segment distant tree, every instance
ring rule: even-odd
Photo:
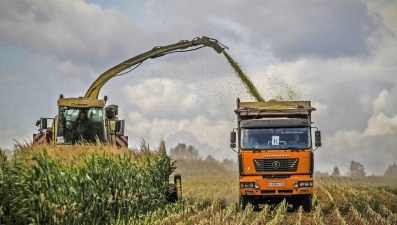
[[[397,164],[394,162],[393,164],[389,166],[384,175],[386,177],[397,177]]]
[[[224,159],[222,162],[222,164],[226,169],[231,170],[238,170],[238,166],[237,162],[231,159]]]
[[[329,176],[328,172],[315,171],[314,174],[314,176],[320,177],[325,176]]]
[[[334,170],[332,174],[330,175],[332,176],[336,176],[334,177],[340,176],[340,172],[338,167],[334,167]]]
[[[218,162],[219,163],[213,156],[209,155],[205,158],[205,161],[212,162]]]
[[[353,160],[350,164],[350,170],[347,175],[351,177],[365,177],[366,175],[364,165],[359,162],[357,162]]]
[[[192,146],[191,145],[187,147],[186,144],[182,143],[179,143],[175,148],[171,148],[170,151],[170,156],[175,158],[190,159],[200,159],[198,150]]]

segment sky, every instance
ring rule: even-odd
[[[397,161],[397,0],[341,0],[327,1],[309,0],[295,1],[211,0],[193,1],[171,0],[111,0],[107,1],[81,0],[1,0],[0,8],[0,148],[11,149],[16,142],[30,142],[37,129],[35,122],[41,117],[55,117],[57,110],[57,100],[62,93],[65,97],[83,96],[96,78],[113,66],[153,48],[205,36],[213,38],[228,47],[227,52],[242,68],[265,99],[310,100],[317,110],[313,114],[314,125],[322,132],[322,146],[315,151],[315,170],[331,173],[336,165],[342,174],[348,173],[351,160],[363,163],[367,175],[383,175],[389,165]],[[98,97],[108,96],[108,104],[119,105],[119,117],[124,118],[130,147],[139,146],[143,140],[155,149],[163,139],[168,149],[182,143],[194,146],[204,158],[210,154],[217,159],[237,159],[237,154],[230,149],[229,133],[237,126],[234,112],[236,99],[243,101],[254,101],[223,55],[210,48],[203,48],[196,51],[176,53],[145,61],[135,70],[125,75],[113,78],[102,87]]]

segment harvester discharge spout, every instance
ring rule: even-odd
[[[211,38],[203,36],[201,39],[198,39],[197,44],[201,44],[205,46],[213,48],[218,54],[222,53],[224,49],[228,49],[228,47],[220,43],[218,40]]]
[[[204,36],[201,38],[197,37],[190,41],[184,40],[178,42],[178,43],[165,46],[157,46],[146,52],[136,56],[121,63],[115,66],[99,76],[95,82],[91,86],[85,94],[84,98],[92,98],[97,99],[99,92],[101,88],[107,81],[113,77],[121,75],[120,73],[129,68],[136,65],[139,66],[139,64],[146,60],[150,58],[155,58],[163,56],[167,54],[178,52],[184,52],[196,50],[206,46],[214,49],[218,53],[222,53],[225,48],[228,49],[227,47],[219,42],[215,39],[209,38]],[[191,49],[186,48],[197,46],[197,48]],[[130,72],[131,70],[127,72],[126,73]]]

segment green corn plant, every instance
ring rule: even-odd
[[[73,157],[68,161],[56,147],[45,146],[39,151],[37,146],[20,146],[19,150],[12,161],[12,174],[5,179],[1,178],[3,183],[0,188],[5,190],[5,186],[12,184],[12,187],[1,193],[2,197],[0,219],[10,224],[109,224],[124,223],[129,224],[141,215],[163,207],[167,204],[164,186],[169,179],[170,174],[175,170],[174,164],[166,153],[164,142],[161,142],[159,148],[155,150],[150,150],[143,146],[139,149],[116,152],[106,152],[106,146],[81,147],[78,151],[89,153],[77,155],[83,158]],[[6,161],[2,160],[0,165],[2,178],[10,163]]]

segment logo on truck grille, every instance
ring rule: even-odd
[[[278,161],[274,161],[272,164],[272,166],[274,169],[278,169],[281,165],[282,164]]]
[[[265,155],[262,157],[267,158],[289,158],[289,155],[287,154],[273,154],[271,155]]]

